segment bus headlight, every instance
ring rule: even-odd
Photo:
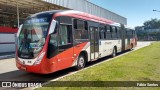
[[[44,58],[45,53],[46,52],[44,52],[40,54],[34,64],[35,65],[40,64],[40,61],[41,63],[43,56]]]

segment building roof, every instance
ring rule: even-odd
[[[92,3],[88,0],[42,0],[42,1],[50,3],[64,7],[75,10],[84,12],[100,17],[104,18],[120,23],[127,25],[127,18],[124,17],[113,12],[99,6]]]

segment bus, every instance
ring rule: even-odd
[[[131,49],[135,47],[137,43],[136,34],[135,30],[129,28],[125,25],[118,23],[86,13],[72,10],[54,10],[52,11],[47,11],[38,13],[27,17],[23,24],[19,28],[17,35],[16,56],[16,65],[18,69],[28,72],[43,74],[47,74],[71,67],[76,67],[74,68],[80,69],[84,68],[87,62],[98,60],[100,58],[105,57],[110,55],[114,57],[120,52]]]

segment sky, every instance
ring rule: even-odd
[[[153,9],[158,10],[160,11],[160,0],[87,0],[95,4],[108,10],[118,14],[122,16],[127,18],[127,24],[129,27],[133,27],[134,28],[136,26],[142,26],[145,21],[150,20],[152,19],[150,18],[155,18],[160,19],[160,12],[154,12]]]

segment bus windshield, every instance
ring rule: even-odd
[[[45,42],[47,35],[50,21],[51,21],[49,17],[34,17],[32,18],[28,18],[24,23],[21,31],[18,38],[18,56],[21,58],[28,59],[32,59],[36,57],[42,49],[45,43]]]

